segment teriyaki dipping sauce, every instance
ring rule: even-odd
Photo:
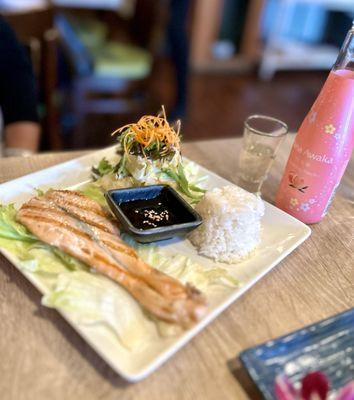
[[[155,199],[147,199],[145,200],[137,200],[128,202],[121,205],[122,210],[134,226],[139,229],[147,229],[159,227],[164,226],[173,225],[177,220],[174,214],[169,207],[165,205],[161,202]]]
[[[105,194],[107,202],[115,216],[119,219],[122,229],[129,233],[135,239],[144,243],[171,238],[175,236],[183,236],[201,224],[202,220],[200,216],[174,189],[167,185],[153,185],[111,190]]]
[[[173,196],[171,196],[169,191],[165,190],[161,190],[159,194],[155,197],[127,201],[120,204],[120,207],[123,212],[130,221],[134,227],[144,230],[154,228],[173,225],[188,222],[192,220],[193,216],[188,213]]]

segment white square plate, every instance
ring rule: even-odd
[[[247,260],[227,267],[228,271],[243,284],[236,288],[226,288],[221,291],[206,294],[209,306],[207,315],[197,324],[190,329],[175,337],[160,339],[150,343],[138,352],[131,352],[124,348],[114,336],[105,327],[80,325],[67,313],[61,311],[62,315],[72,326],[117,373],[129,381],[137,381],[146,377],[168,359],[232,303],[297,247],[310,235],[311,231],[309,227],[270,204],[265,203],[266,209],[263,223],[262,242],[255,254]],[[35,195],[34,188],[66,188],[82,184],[90,180],[92,165],[98,163],[104,156],[109,159],[114,156],[115,148],[111,147],[20,178],[0,185],[0,203],[14,203],[18,207],[24,202]],[[176,242],[172,240],[163,245],[177,252],[189,256],[200,264],[210,266],[214,262],[198,255],[192,245],[186,240]],[[15,258],[4,249],[0,248],[1,252],[15,265],[40,292],[44,294],[50,290],[45,279],[38,274],[22,271]],[[231,183],[200,166],[201,173],[209,175],[208,189],[226,185]]]

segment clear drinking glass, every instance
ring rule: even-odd
[[[284,122],[272,117],[260,115],[252,115],[247,118],[244,124],[244,128],[242,148],[239,156],[238,165],[238,185],[248,191],[255,193],[259,193],[262,185],[266,178],[275,158],[277,150],[288,131],[288,127]]]

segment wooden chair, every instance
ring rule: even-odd
[[[147,102],[146,89],[152,66],[152,56],[145,50],[138,47],[107,40],[106,35],[101,33],[103,28],[99,21],[89,20],[81,20],[73,18],[62,12],[56,16],[56,26],[60,34],[60,39],[71,65],[73,73],[73,105],[76,122],[76,126],[73,143],[75,147],[82,147],[85,143],[85,135],[83,127],[86,116],[91,113],[100,114],[116,114],[121,115],[131,113],[140,114],[143,110]],[[96,36],[91,36],[94,31],[98,32]]]

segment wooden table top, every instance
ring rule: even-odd
[[[6,400],[79,399],[186,400],[199,400],[218,399],[229,400],[256,399],[260,397],[237,359],[240,351],[353,307],[354,303],[354,270],[353,265],[354,239],[354,157],[352,159],[328,215],[321,223],[311,226],[312,234],[309,239],[248,291],[157,371],[143,381],[131,385],[124,381],[93,351],[55,311],[41,306],[39,292],[4,258],[0,257],[0,398]],[[237,152],[240,145],[240,139],[187,143],[183,145],[185,155],[231,181],[235,181]],[[44,154],[28,158],[0,159],[0,183],[8,180],[78,156],[77,152],[73,153]],[[272,201],[292,143],[293,135],[289,135],[282,147],[270,175],[263,189],[265,199]]]

